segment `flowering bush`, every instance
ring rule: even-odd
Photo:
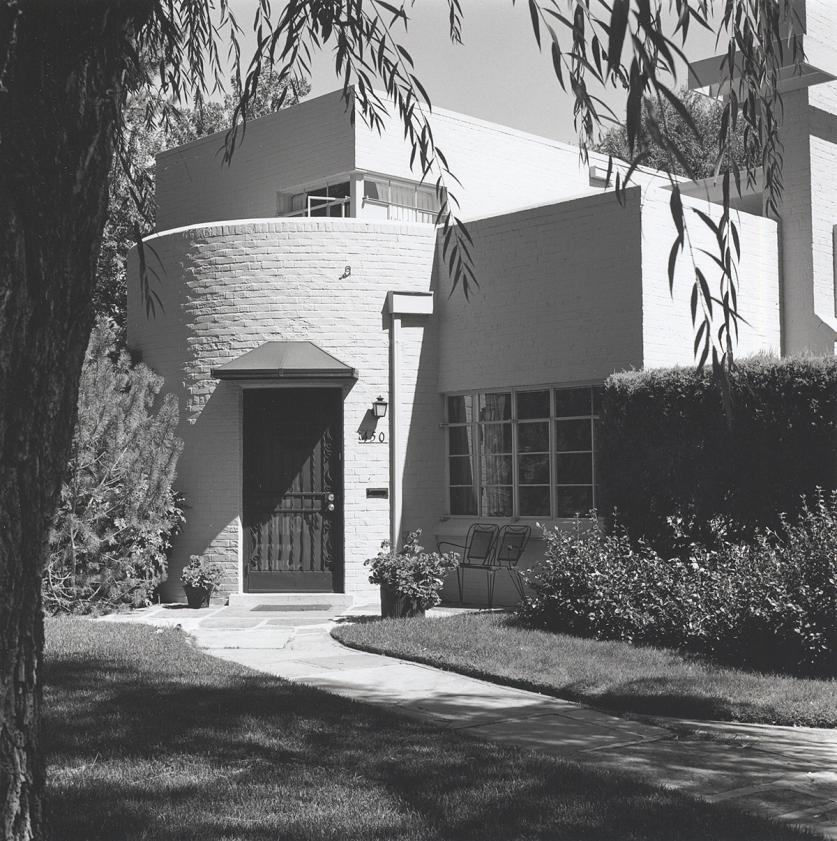
[[[751,543],[733,542],[727,536],[728,522],[716,519],[707,525],[712,538],[707,544],[692,542],[682,558],[664,558],[643,541],[632,543],[622,529],[607,534],[594,516],[573,530],[545,529],[546,559],[526,576],[533,592],[517,610],[522,621],[535,626],[600,638],[669,646],[704,654],[741,666],[800,674],[837,675],[837,492],[816,492],[793,522],[781,516],[779,530],[757,530]]]
[[[382,541],[381,550],[376,556],[365,561],[365,565],[370,567],[369,582],[388,587],[409,601],[415,609],[423,611],[440,603],[441,599],[439,593],[443,584],[445,574],[458,565],[459,557],[457,553],[425,552],[419,541],[421,530],[419,529],[408,533],[400,552],[392,552],[389,541]]]
[[[191,555],[189,564],[184,567],[181,576],[181,582],[183,586],[206,590],[210,593],[214,592],[221,584],[223,577],[223,570],[220,565],[208,562],[196,555]]]

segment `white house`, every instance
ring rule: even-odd
[[[603,182],[606,160],[594,157],[582,168],[576,148],[459,114],[434,111],[434,134],[461,183],[461,210],[473,240],[478,287],[468,299],[450,287],[435,226],[435,196],[410,170],[409,154],[397,125],[381,134],[350,118],[336,92],[250,123],[230,166],[221,164],[222,134],[161,153],[157,167],[159,232],[145,240],[146,261],[163,308],[148,316],[134,256],[129,267],[128,342],[180,398],[183,449],[177,482],[188,503],[186,530],[177,538],[166,597],[179,598],[179,569],[195,553],[223,564],[227,594],[327,591],[355,596],[370,590],[363,564],[384,539],[420,526],[426,544],[463,537],[471,522],[559,522],[596,504],[596,388],[612,371],[693,362],[690,313],[691,269],[683,259],[671,295],[666,268],[673,235],[665,180],[643,172],[622,206]],[[741,203],[740,311],[744,318],[737,353],[833,352],[835,337],[834,231],[837,220],[837,86],[824,58],[822,71],[789,79],[785,96],[785,208],[779,221],[759,216],[758,201]],[[686,203],[719,215],[711,184],[685,185]],[[485,578],[469,576],[466,600],[485,599]],[[712,248],[704,225],[692,224],[695,246]],[[512,598],[509,582],[498,579],[498,601]],[[523,565],[537,559],[540,548],[535,540]]]

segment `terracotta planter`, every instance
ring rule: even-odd
[[[408,598],[400,594],[395,590],[386,585],[380,585],[381,599],[381,614],[382,618],[392,618],[423,617],[426,610],[417,608]]]
[[[194,587],[188,585],[184,585],[184,589],[189,607],[195,609],[209,606],[211,591],[204,588]]]

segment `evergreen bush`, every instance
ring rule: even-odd
[[[172,394],[158,400],[163,380],[143,364],[132,365],[128,353],[116,350],[114,330],[101,320],[92,332],[80,381],[77,419],[70,460],[50,538],[50,554],[43,580],[44,607],[50,612],[83,613],[109,611],[123,604],[140,606],[148,603],[160,581],[165,581],[168,549],[183,520],[182,507],[172,486],[181,443],[174,434],[178,421],[177,403]]]
[[[599,432],[597,468],[599,472],[601,513],[610,515],[614,510],[632,538],[646,537],[663,553],[672,551],[666,519],[677,515],[695,538],[705,541],[712,539],[705,525],[719,517],[730,519],[740,527],[740,537],[751,537],[758,527],[778,528],[782,514],[795,514],[801,497],[820,487],[830,490],[837,487],[837,361],[834,357],[754,358],[742,361],[731,374],[732,414],[725,413],[719,388],[708,371],[681,368],[613,374],[605,383]]]
[[[631,541],[623,529],[616,527],[608,534],[595,516],[571,529],[544,529],[546,559],[526,575],[532,592],[518,608],[518,616],[528,625],[597,638],[667,646],[706,655],[737,666],[805,675],[837,676],[837,492],[815,491],[793,520],[782,516],[778,529],[756,529],[751,541],[731,540],[728,522],[719,519],[710,522],[711,545],[692,541],[683,557],[664,558],[645,541]],[[679,541],[685,538],[678,521],[671,521]]]

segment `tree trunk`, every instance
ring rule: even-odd
[[[43,638],[41,579],[51,522],[71,443],[80,371],[93,317],[91,302],[97,256],[107,208],[108,178],[113,155],[113,136],[125,98],[124,81],[132,47],[151,2],[98,3],[81,0],[0,0],[0,826],[5,840],[43,838],[42,802],[43,766],[39,750],[40,674]]]

